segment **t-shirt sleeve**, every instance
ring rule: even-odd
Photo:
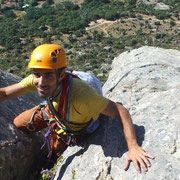
[[[28,76],[20,81],[20,84],[25,90],[26,91],[28,92],[37,91],[37,90],[34,84],[33,83],[33,75],[32,74]]]

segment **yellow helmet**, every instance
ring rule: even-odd
[[[64,67],[67,67],[66,60],[66,55],[64,50],[61,46],[54,44],[43,44],[34,49],[34,51],[32,52],[30,61],[28,65],[29,68],[33,68],[48,69],[56,69]]]

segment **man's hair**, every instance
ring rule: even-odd
[[[61,72],[67,67],[63,67],[56,70],[58,76],[60,76]]]

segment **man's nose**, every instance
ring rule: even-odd
[[[43,86],[44,84],[45,86],[45,78],[42,76],[40,76],[39,79],[39,85]]]

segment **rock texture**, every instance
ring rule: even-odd
[[[39,104],[40,100],[37,95],[33,94],[30,94],[20,97],[9,100],[0,103],[0,161],[0,180],[27,180],[34,179],[35,172],[36,172],[34,168],[35,160],[37,160],[37,154],[40,149],[40,145],[42,145],[42,136],[39,132],[39,136],[31,134],[26,134],[18,130],[13,126],[12,122],[15,117],[23,111],[33,107],[35,105]],[[20,78],[11,74],[4,72],[0,70],[0,87],[4,87],[15,83],[21,80]]]
[[[101,126],[97,132],[89,138],[83,147],[78,146],[70,147],[64,152],[63,159],[59,164],[55,179],[58,180],[69,180],[73,179],[78,180],[126,180],[153,180],[155,179],[160,180],[169,179],[176,180],[180,179],[180,123],[180,52],[176,50],[156,48],[157,47],[144,47],[123,53],[118,57],[114,59],[109,77],[103,88],[104,95],[112,100],[123,103],[125,107],[129,109],[131,115],[135,126],[138,142],[146,151],[155,156],[155,160],[150,160],[152,165],[148,172],[137,173],[132,163],[128,171],[124,171],[126,152],[127,154],[127,146],[120,128],[116,120],[111,118],[104,117]]]
[[[170,8],[170,6],[162,2],[158,3],[158,0],[137,0],[137,3],[143,3],[147,5],[153,5],[154,7],[154,9],[165,10],[169,10]]]

